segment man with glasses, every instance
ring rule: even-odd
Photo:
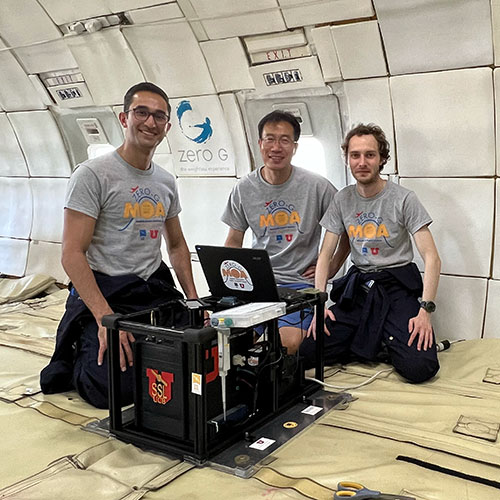
[[[292,114],[277,110],[263,117],[258,125],[260,151],[263,159],[263,165],[239,181],[233,189],[221,220],[230,227],[225,246],[242,247],[245,231],[250,228],[253,234],[253,247],[268,250],[277,284],[298,290],[312,286],[321,235],[320,220],[333,200],[336,189],[326,178],[291,164],[300,135],[300,124]],[[306,317],[298,311],[279,319],[281,341],[290,355],[297,351],[309,326],[312,314],[308,313]],[[348,254],[348,240],[342,237],[339,249],[330,263],[329,276],[335,275]]]
[[[82,163],[75,170],[69,182],[65,205],[62,253],[62,264],[72,282],[65,314],[58,329],[56,349],[50,363],[41,373],[41,386],[45,393],[61,392],[75,388],[83,398],[95,406],[103,408],[108,406],[107,365],[105,354],[107,348],[106,329],[101,325],[102,317],[114,313],[125,313],[148,308],[183,295],[176,289],[169,268],[163,263],[160,248],[162,234],[165,238],[170,262],[187,297],[196,299],[197,293],[193,281],[190,256],[182,231],[178,216],[181,209],[174,176],[152,161],[153,153],[171,127],[169,121],[171,108],[166,93],[154,84],[142,82],[129,89],[124,98],[124,110],[119,115],[119,120],[124,129],[125,140],[119,148],[111,153]],[[132,343],[134,339],[129,332],[120,332],[120,365],[122,372],[122,401],[127,404],[132,402],[133,360]]]

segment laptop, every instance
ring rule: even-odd
[[[291,302],[304,297],[304,293],[289,288],[277,286],[275,280],[269,256],[266,250],[261,249],[239,248],[197,245],[195,247],[212,296],[217,298],[234,297],[243,302]]]

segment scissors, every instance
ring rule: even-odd
[[[340,500],[344,498],[353,498],[356,500],[362,499],[366,500],[370,499],[379,500],[417,500],[413,497],[398,495],[386,494],[376,490],[371,490],[359,483],[347,481],[340,481],[337,486],[337,490],[334,495],[334,500]]]

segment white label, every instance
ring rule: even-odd
[[[253,448],[259,450],[264,450],[270,446],[276,441],[268,438],[263,437],[254,442],[248,447]]]
[[[192,373],[192,387],[191,391],[195,394],[200,395],[202,394],[202,375],[197,373]]]
[[[301,413],[307,414],[310,415],[315,415],[321,411],[324,410],[322,409],[324,408],[311,405],[304,409]]]

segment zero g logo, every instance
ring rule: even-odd
[[[206,117],[202,119],[200,113],[194,112],[189,100],[182,100],[178,105],[176,110],[177,116],[182,133],[190,140],[198,144],[204,144],[211,138],[213,131],[210,118]]]
[[[153,401],[156,403],[164,405],[169,401],[170,401],[172,396],[171,391],[172,384],[174,380],[174,376],[173,373],[167,372],[161,372],[161,375],[156,369],[147,368],[146,373],[149,381],[148,392]]]
[[[226,287],[232,290],[253,291],[254,286],[249,273],[242,265],[237,262],[230,260],[226,260],[221,263],[220,270],[222,279]]]

